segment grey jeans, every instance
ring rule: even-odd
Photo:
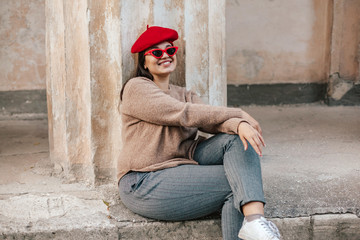
[[[184,165],[152,172],[131,172],[127,174],[120,180],[119,187],[122,202],[132,211],[143,216],[160,220],[175,221],[188,220],[202,217],[221,210],[222,233],[224,240],[231,240],[238,239],[237,235],[243,221],[243,217],[240,207],[249,202],[258,201],[265,203],[262,182],[260,159],[251,146],[245,151],[242,143],[238,135],[218,134],[198,144],[195,150],[194,158],[200,165]]]

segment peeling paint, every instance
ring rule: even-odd
[[[185,58],[186,64],[186,87],[196,92],[201,96],[208,96],[209,66],[208,25],[208,12],[202,9],[208,9],[208,5],[207,1],[201,1],[199,0],[195,1],[185,0],[185,37],[187,38],[186,45],[186,54]],[[194,39],[190,43],[189,39]],[[208,99],[204,102],[208,102]]]
[[[121,52],[119,43],[121,42],[120,35],[120,21],[116,16],[112,16],[112,13],[107,11],[106,14],[105,18],[104,29],[108,43],[107,50],[107,55],[110,56],[110,64],[115,63],[120,67],[121,60],[120,59],[120,54]]]
[[[210,84],[209,85],[209,104],[212,105],[218,106],[222,106],[226,105],[226,95],[227,97],[226,90],[226,84],[225,82],[225,87],[223,81],[227,79],[222,79],[219,77],[217,78],[212,80]],[[213,67],[213,71],[216,72],[220,72],[222,68],[222,65],[218,64],[215,64]]]

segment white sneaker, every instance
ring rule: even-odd
[[[266,220],[263,216],[258,219],[256,219],[250,222],[247,222],[245,218],[242,227],[239,232],[238,237],[244,240],[280,240],[281,237],[278,229],[275,224],[271,222]]]

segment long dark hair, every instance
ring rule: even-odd
[[[138,53],[138,59],[136,71],[134,76],[132,77],[145,77],[149,79],[153,80],[153,76],[152,75],[149,71],[149,70],[144,68],[145,60],[145,50]],[[131,78],[125,82],[122,87],[122,89],[120,95],[120,100],[122,101],[123,92],[126,84]]]

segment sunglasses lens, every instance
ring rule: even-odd
[[[174,47],[170,47],[172,48],[168,48],[166,52],[169,56],[173,56],[176,52],[176,48]]]
[[[155,57],[161,57],[163,53],[161,50],[153,50],[152,53]]]

